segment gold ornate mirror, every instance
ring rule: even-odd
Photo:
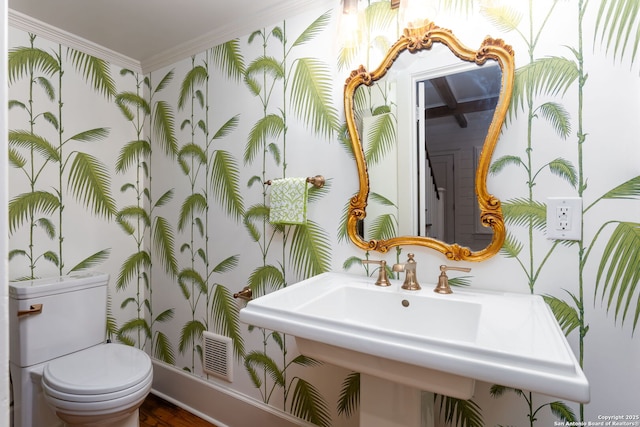
[[[394,246],[415,245],[433,248],[452,260],[480,261],[495,255],[503,244],[506,234],[500,203],[487,189],[487,179],[491,158],[498,140],[512,94],[514,77],[514,57],[512,48],[499,39],[486,38],[477,51],[467,48],[447,29],[441,28],[428,21],[418,28],[406,28],[397,42],[389,49],[378,68],[370,72],[362,66],[352,72],[345,83],[344,100],[347,127],[353,150],[359,178],[359,191],[350,201],[346,230],[351,240],[361,249],[385,252]],[[416,78],[408,79],[401,71],[412,66],[406,66],[407,59],[436,64],[425,75],[431,76],[428,80],[422,79],[432,90],[436,90],[446,105],[422,110],[416,115],[427,119],[448,115],[450,120],[456,119],[459,127],[466,127],[465,116],[471,105],[490,104],[490,111],[483,107],[486,125],[480,139],[481,146],[475,148],[477,154],[474,160],[471,188],[477,198],[477,205],[465,208],[473,212],[479,227],[489,231],[484,233],[486,241],[480,248],[448,238],[429,235],[429,226],[422,213],[436,210],[433,206],[425,206],[425,201],[434,198],[432,194],[426,195],[425,184],[416,184],[414,176],[408,176],[407,170],[416,169],[420,182],[435,181],[431,163],[424,170],[417,163],[433,162],[423,139],[421,143],[416,142],[405,151],[395,150],[397,164],[390,168],[383,167],[383,178],[374,180],[377,187],[379,182],[387,182],[396,187],[397,200],[391,202],[370,189],[372,180],[371,167],[368,163],[363,138],[380,131],[380,120],[367,128],[359,109],[362,104],[362,92],[384,82],[385,86],[376,91],[387,97],[397,91],[395,101],[386,104],[404,104],[406,100],[424,97],[421,92],[425,86],[407,86],[410,95],[400,93],[405,81],[415,82]],[[410,205],[411,222],[418,222],[411,228],[400,224],[398,228],[400,236],[364,236],[363,223],[367,214],[368,201],[372,195],[376,201],[382,200],[388,205]],[[411,136],[422,133],[419,119],[399,119],[391,108],[377,110],[377,114],[389,114],[384,120],[398,126],[396,146],[407,146]],[[472,85],[484,92],[483,98],[457,104],[451,85],[463,80],[460,76],[474,75]],[[436,199],[444,198],[442,189],[431,183]],[[445,55],[452,58],[446,65],[431,60]],[[497,83],[493,84],[487,78],[494,75]],[[407,110],[416,111],[416,107],[412,104]],[[491,93],[490,86],[495,86],[495,92]],[[441,113],[448,108],[450,113]],[[459,85],[469,86],[468,82]]]

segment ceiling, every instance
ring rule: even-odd
[[[213,46],[250,33],[264,26],[268,26],[316,7],[330,8],[338,5],[340,0],[100,0],[9,0],[9,22],[12,26],[47,37],[52,40],[80,50],[94,50],[108,52],[108,54],[98,55],[119,65],[138,68],[138,71],[148,72],[173,63]]]

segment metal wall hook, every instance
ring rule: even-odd
[[[233,297],[237,299],[241,299],[246,301],[250,301],[252,298],[252,290],[248,287],[250,286],[245,286],[242,290],[238,292],[233,294]]]

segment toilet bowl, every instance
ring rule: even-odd
[[[119,344],[102,344],[49,362],[43,369],[42,384],[45,399],[59,418],[69,425],[96,426],[137,426],[137,411],[150,390],[152,379],[152,367],[150,358],[147,354],[132,347]],[[129,423],[123,422],[130,419]]]
[[[151,389],[153,375],[151,359],[144,351],[118,343],[105,343],[107,290],[108,275],[97,273],[82,273],[74,275],[11,283],[9,287],[10,347],[10,364],[14,401],[14,427],[104,426],[117,427],[138,427],[138,409]]]

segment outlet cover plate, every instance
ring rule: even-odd
[[[580,240],[581,237],[582,201],[581,197],[549,197],[547,200],[547,238],[558,240]]]

